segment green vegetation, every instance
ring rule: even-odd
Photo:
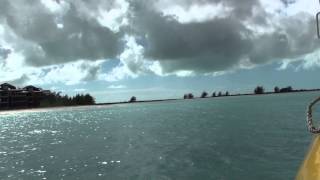
[[[316,91],[320,91],[320,89],[294,89],[290,86],[280,88],[277,86],[274,87],[273,91],[266,91],[264,87],[262,86],[256,86],[253,91],[253,93],[238,93],[230,94],[229,91],[225,91],[225,93],[221,91],[220,90],[217,94],[215,90],[211,95],[211,96],[205,91],[203,91],[199,97],[200,98],[207,98],[211,97],[213,98],[217,97],[232,96],[238,96],[257,95],[268,94],[281,93],[300,92]],[[194,98],[192,94],[190,93],[188,94],[184,94],[183,98],[186,99],[192,99]]]
[[[201,98],[206,98],[208,95],[208,93],[204,91],[203,91],[201,95]]]
[[[132,96],[129,101],[130,102],[136,102],[137,100],[135,96]]]
[[[84,94],[86,95],[80,94],[76,94],[78,95],[70,97],[67,95],[61,96],[60,93],[53,92],[43,97],[43,98],[40,102],[40,107],[45,107],[62,106],[66,106],[85,105],[91,105],[95,104],[95,99],[89,94]]]
[[[293,91],[293,88],[290,86],[283,88],[280,89],[280,93],[291,92]]]
[[[192,93],[187,93],[189,94],[185,94],[183,98],[186,99],[193,99],[194,97]]]
[[[263,86],[257,86],[254,90],[254,94],[264,94],[265,91],[264,90]]]

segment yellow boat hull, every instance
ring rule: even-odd
[[[313,141],[313,142],[307,155],[302,165],[301,166],[296,178],[296,180],[320,180],[320,135],[317,135]]]

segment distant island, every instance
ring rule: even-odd
[[[257,86],[253,91],[252,93],[242,93],[232,94],[228,91],[222,92],[223,91],[215,92],[214,92],[210,95],[205,91],[202,92],[200,96],[196,97],[191,93],[187,93],[183,95],[182,99],[190,99],[209,98],[227,97],[232,96],[243,96],[262,95],[275,94],[292,93],[303,92],[320,91],[320,89],[294,89],[290,86],[279,88],[278,86],[274,87],[274,91],[269,92],[265,91],[264,87],[262,86]],[[152,100],[140,100],[140,101],[134,96],[132,97],[131,97],[129,101],[118,102],[102,103],[97,103],[97,105],[107,105],[120,104],[135,103],[154,102],[168,101],[181,100],[181,98],[162,99]]]
[[[49,90],[44,90],[41,88],[36,87],[32,85],[26,86],[22,88],[19,88],[8,83],[0,84],[0,110],[21,109],[31,108],[48,107],[70,106],[89,105],[105,105],[118,104],[131,103],[154,102],[165,101],[180,100],[180,98],[169,99],[149,100],[137,100],[137,96],[133,96],[127,101],[120,102],[102,103],[96,103],[94,97],[89,94],[78,94],[74,96],[63,95],[59,92],[53,92]],[[278,86],[274,87],[274,91],[267,92],[263,86],[258,86],[254,88],[253,93],[236,94],[232,94],[228,91],[222,92],[223,91],[214,92],[210,95],[205,90],[197,97],[191,93],[187,93],[183,95],[182,99],[210,98],[233,96],[263,95],[272,94],[290,93],[301,92],[320,91],[320,89],[294,89],[290,86],[279,88]]]
[[[219,91],[217,94],[217,92],[213,92],[211,96],[205,91],[203,91],[201,95],[197,98],[210,98],[217,97],[234,96],[239,96],[258,95],[277,94],[284,93],[288,93],[303,92],[320,91],[320,89],[294,89],[290,86],[280,88],[277,86],[274,87],[274,91],[265,91],[265,88],[262,86],[257,86],[253,91],[252,93],[244,93],[230,94],[229,91],[223,92]],[[183,99],[193,99],[194,97],[195,96],[191,93],[186,93],[188,94],[184,94]]]

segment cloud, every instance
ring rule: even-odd
[[[14,79],[8,82],[8,83],[13,84],[19,86],[26,85],[29,80],[30,80],[29,77],[25,74],[22,75],[22,76],[16,79]]]
[[[286,59],[281,62],[279,67],[278,70],[294,69],[295,71],[304,70],[311,70],[318,69],[320,66],[320,51],[318,50],[313,52],[299,57],[294,59]]]
[[[9,49],[4,48],[0,46],[0,59],[6,59],[11,52],[11,50]]]
[[[100,74],[99,76],[99,80],[111,82],[113,82],[121,80],[128,78],[135,78],[139,75],[137,75],[133,73],[128,69],[126,65],[120,64],[119,65],[115,67],[109,72]]]
[[[125,42],[125,48],[124,50],[119,56],[120,63],[109,72],[107,73],[101,74],[99,79],[112,82],[127,78],[135,78],[139,76],[140,75],[153,73],[154,74],[161,75],[161,67],[159,67],[157,62],[154,62],[146,60],[144,54],[144,47],[138,44],[135,37],[130,36],[125,36],[123,41]]]
[[[140,38],[140,45],[143,46],[144,58],[147,61],[155,61],[159,63],[164,73],[172,73],[182,71],[192,71],[198,74],[204,74],[237,69],[243,67],[243,62],[247,62],[251,66],[259,65],[286,59],[293,59],[316,50],[319,46],[315,37],[313,16],[306,13],[299,13],[288,17],[283,15],[277,16],[266,12],[258,1],[251,0],[242,2],[236,1],[217,1],[200,1],[200,3],[185,1],[178,1],[187,9],[200,4],[222,4],[227,9],[233,9],[227,15],[210,19],[204,21],[184,22],[180,22],[178,17],[173,14],[167,15],[156,10],[150,9],[148,3],[144,5],[138,2],[133,4],[134,19],[132,19],[135,29]]]
[[[60,65],[54,65],[43,68],[41,70],[38,74],[34,75],[30,75],[36,83],[45,84],[55,83],[59,83],[63,82],[67,85],[73,85],[78,84],[97,79],[97,74],[100,69],[101,65],[104,61],[100,60],[95,62],[85,61],[80,61],[68,63],[67,63]]]
[[[110,89],[123,89],[127,87],[124,85],[111,85],[107,87]]]
[[[240,1],[236,0],[200,0],[196,1],[192,0],[179,0],[175,1],[163,0],[150,1],[146,0],[136,0],[138,1],[133,1],[133,3],[136,7],[138,6],[142,6],[143,3],[145,5],[142,7],[148,7],[147,9],[153,8],[159,10],[174,6],[179,6],[186,9],[192,9],[192,7],[197,6],[202,6],[211,5],[218,6],[220,5],[224,7],[230,7],[232,10],[231,15],[238,18],[244,19],[248,17],[250,17],[253,12],[254,8],[259,7],[260,5],[260,1],[256,0],[244,0]]]
[[[143,29],[147,31],[148,36],[146,40],[148,43],[145,52],[145,56],[150,59],[155,59],[159,61],[165,72],[172,72],[178,70],[192,70],[200,73],[205,72],[224,70],[229,68],[246,55],[246,54],[251,48],[252,44],[250,40],[244,36],[247,30],[244,26],[237,21],[229,18],[225,19],[217,19],[201,23],[196,23],[182,24],[167,17],[165,18],[154,14],[150,15],[146,16],[146,23],[142,25]]]
[[[175,1],[163,0],[113,0],[109,1],[97,0],[87,1],[81,0],[77,1],[65,0],[56,1],[46,0],[36,0],[31,2],[2,0],[0,10],[0,76],[6,80],[23,80],[27,82],[77,84],[95,80],[116,81],[127,78],[134,78],[146,74],[188,76],[200,74],[210,75],[219,74],[239,69],[250,69],[263,64],[301,59],[301,57],[314,58],[306,55],[318,50],[319,46],[315,34],[313,15],[306,13],[306,9],[299,9],[297,5],[305,2],[301,0],[279,0],[275,1],[261,0],[179,0]],[[105,59],[117,59],[120,63],[106,73],[101,67]]]
[[[15,50],[20,52],[24,55],[26,63],[33,66],[42,66],[54,64],[64,63],[81,59],[94,60],[108,58],[115,58],[121,51],[121,40],[120,42],[121,33],[114,32],[106,26],[102,26],[96,18],[86,16],[85,12],[90,13],[82,9],[79,4],[72,1],[68,2],[61,1],[62,6],[60,11],[50,11],[50,6],[38,1],[34,1],[26,3],[22,1],[6,1],[1,5],[4,10],[0,14],[3,23],[6,27],[7,34],[12,34],[13,38],[6,38],[13,40],[6,42],[11,44]]]
[[[81,68],[84,72],[86,72],[85,76],[81,79],[84,81],[89,81],[96,80],[98,77],[99,72],[101,67],[99,66],[101,65],[95,65],[91,66],[90,64],[88,67],[88,64],[83,64],[82,63]]]
[[[296,3],[296,0],[281,0],[282,3],[287,7],[292,4]]]
[[[6,82],[11,82],[15,84],[31,84],[40,85],[62,83],[68,85],[72,85],[86,83],[86,82],[98,79],[98,74],[100,73],[100,69],[103,62],[105,62],[104,60],[94,61],[96,62],[89,61],[79,60],[81,61],[72,62],[56,65],[51,65],[43,67],[30,67],[26,66],[23,62],[23,58],[18,56],[13,56],[11,55],[3,62],[0,61],[0,77],[1,81]],[[19,71],[16,70],[19,69]]]

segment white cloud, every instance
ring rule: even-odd
[[[297,0],[297,2],[289,6],[287,10],[286,11],[289,16],[294,15],[300,12],[308,13],[312,15],[314,15],[319,11],[319,7],[320,7],[319,1],[315,0],[308,1],[302,0]]]
[[[113,82],[128,78],[135,78],[139,76],[133,73],[128,69],[126,65],[121,64],[116,67],[115,67],[109,72],[100,74],[98,79],[101,80],[111,82]]]
[[[126,43],[126,47],[124,51],[120,54],[119,58],[122,63],[127,66],[130,71],[137,74],[142,72],[145,71],[145,67],[144,51],[144,47],[138,44],[137,43],[135,38],[131,36],[127,36],[123,39]]]
[[[151,73],[159,75],[162,75],[162,72],[161,67],[157,61],[155,61],[147,60],[144,56],[144,47],[140,45],[137,43],[135,38],[131,36],[125,36],[124,40],[126,43],[126,47],[123,52],[119,55],[119,59],[120,61],[119,65],[115,67],[109,72],[100,75],[100,80],[104,80],[112,82],[117,81],[128,78],[136,78],[140,75]]]
[[[320,52],[319,50],[313,53],[307,54],[303,59],[303,63],[302,61],[301,67],[304,69],[312,69],[318,67],[316,68],[320,67]]]
[[[53,0],[41,0],[41,3],[52,13],[59,14],[63,14],[67,12],[69,10],[70,6],[69,4],[64,1],[60,1],[58,4],[57,1]]]
[[[166,15],[170,15],[177,19],[178,21],[182,23],[201,22],[207,21],[214,18],[221,18],[229,16],[232,10],[230,7],[226,7],[221,3],[217,4],[204,4],[200,5],[196,4],[186,8],[178,5],[170,6],[164,9],[161,9],[165,16]]]
[[[280,65],[277,70],[285,70],[291,68],[297,71],[302,69],[307,70],[318,68],[320,67],[320,49],[317,50],[311,53],[304,55],[298,57],[293,59],[285,59],[282,61],[281,61]]]
[[[194,72],[192,71],[177,71],[176,74],[178,77],[182,77],[193,76],[194,74]]]
[[[127,87],[124,85],[111,85],[107,87],[110,89],[123,89]]]
[[[23,77],[26,82],[23,83],[28,84],[35,84],[40,85],[56,83],[63,83],[67,85],[72,85],[76,84],[85,83],[86,79],[91,80],[97,77],[98,72],[99,74],[101,64],[105,61],[101,60],[95,62],[82,60],[63,64],[57,65],[52,65],[41,67],[35,68],[37,67],[27,66],[24,62],[24,57],[20,54],[15,52],[11,52],[5,60],[0,61],[0,79],[4,82],[13,81]]]
[[[124,0],[119,0],[115,2],[114,8],[108,11],[109,10],[101,9],[100,7],[99,11],[99,15],[97,18],[98,22],[103,26],[107,27],[113,31],[114,32],[119,32],[120,27],[128,25],[128,20],[127,16],[129,5],[129,3]]]
[[[42,68],[42,70],[48,71],[42,78],[38,76],[35,78],[37,78],[39,83],[43,84],[50,83],[56,83],[63,82],[67,85],[72,85],[77,84],[84,83],[84,79],[91,75],[90,72],[91,68],[99,67],[105,61],[101,61],[103,60],[93,62],[81,60],[79,61],[73,62],[60,65],[55,65]]]
[[[305,69],[320,66],[318,53],[312,53],[318,46],[310,34],[314,27],[308,22],[317,10],[318,2],[300,0],[286,7],[280,0],[259,0],[261,6],[254,4],[256,0],[239,2],[232,0],[221,1],[217,0],[213,1],[208,0],[196,1],[181,0],[177,1],[162,0],[154,2],[145,0],[148,5],[139,7],[135,2],[144,2],[140,1],[119,0],[109,1],[95,0],[90,2],[65,0],[58,1],[42,0],[25,6],[20,2],[8,1],[7,6],[3,5],[0,14],[0,47],[11,51],[0,62],[0,80],[5,81],[23,79],[30,83],[40,84],[61,83],[73,85],[96,79],[113,82],[128,78],[134,78],[146,74],[155,74],[159,76],[175,75],[180,77],[191,76],[198,74],[212,75],[221,74],[237,68],[244,69],[250,69],[259,64],[272,62],[276,59],[283,63],[280,69],[284,69],[294,62],[300,61]],[[102,72],[101,67],[104,62],[103,58],[118,58],[121,62],[109,72]],[[236,16],[238,10],[244,10],[246,18]],[[8,12],[4,11],[3,7],[9,7]],[[133,23],[137,15],[137,24]],[[311,41],[316,45],[311,45]]]

